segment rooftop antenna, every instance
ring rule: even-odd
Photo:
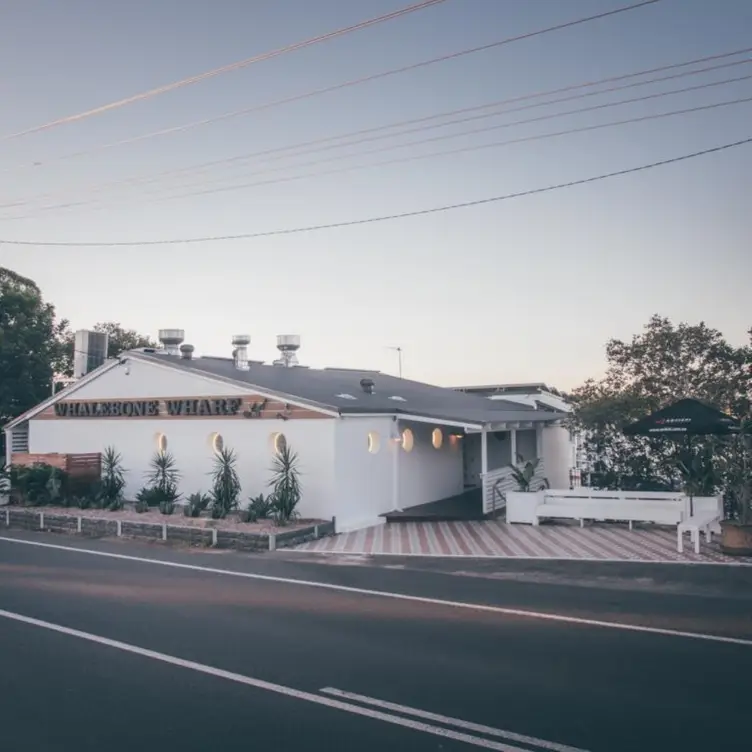
[[[398,358],[398,366],[399,378],[402,378],[402,346],[391,346],[387,348],[391,350],[397,352]]]

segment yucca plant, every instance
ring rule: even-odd
[[[521,467],[510,464],[511,475],[518,487],[518,491],[523,492],[537,491],[548,487],[548,481],[542,478],[540,487],[533,489],[532,486],[535,479],[535,474],[540,462],[540,458],[535,459],[527,462]]]
[[[211,497],[212,501],[211,516],[215,519],[224,519],[229,512],[237,508],[241,489],[241,485],[237,470],[237,456],[232,449],[224,447],[214,456],[214,465],[211,472],[212,482]]]
[[[169,452],[156,451],[152,457],[149,470],[146,476],[148,485],[139,494],[137,498],[146,502],[151,506],[159,506],[162,502],[173,503],[181,496],[178,489],[178,482],[180,476],[174,456]]]
[[[272,490],[271,496],[272,502],[271,513],[278,525],[284,525],[298,517],[297,507],[301,498],[301,492],[300,473],[298,467],[298,456],[286,442],[275,457],[272,468],[272,477],[268,483]]]
[[[112,511],[123,509],[123,494],[125,486],[125,470],[122,464],[122,457],[113,446],[108,446],[102,454],[101,463],[101,478],[99,486],[99,502],[101,506]]]

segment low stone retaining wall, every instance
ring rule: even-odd
[[[121,537],[195,546],[200,546],[258,552],[293,546],[333,534],[335,530],[334,520],[301,528],[264,533],[194,527],[168,523],[144,523],[122,520],[111,520],[72,514],[45,513],[43,509],[33,510],[6,507],[0,511],[0,527],[79,535],[96,538]]]

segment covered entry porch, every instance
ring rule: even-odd
[[[395,502],[393,509],[381,516],[388,522],[481,520],[495,515],[505,506],[505,493],[516,488],[513,476],[513,466],[523,467],[527,462],[537,460],[536,478],[542,480],[546,463],[546,450],[551,441],[547,441],[546,430],[561,420],[559,415],[533,411],[522,413],[528,420],[511,420],[465,423],[438,421],[449,434],[450,446],[445,454],[425,448],[433,458],[429,463],[425,455],[420,460],[416,445],[408,454],[398,451],[394,454]],[[411,427],[417,437],[415,417],[395,421],[395,435],[398,446],[402,444],[401,436],[405,428]],[[404,483],[411,476],[420,483]],[[422,491],[422,497],[413,491]]]

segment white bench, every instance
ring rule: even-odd
[[[704,532],[707,544],[711,541],[712,535],[712,528],[720,521],[721,517],[719,513],[715,511],[709,511],[705,512],[699,512],[679,523],[677,529],[677,552],[683,553],[684,533],[690,532],[690,539],[694,546],[694,550],[696,554],[700,554],[700,534]]]
[[[631,531],[635,522],[643,522],[670,525],[677,525],[682,520],[682,510],[668,504],[652,503],[639,504],[619,502],[605,503],[601,501],[588,503],[587,501],[577,504],[568,503],[564,504],[549,503],[538,506],[535,511],[535,520],[534,525],[538,525],[541,519],[573,519],[578,520],[583,528],[585,520],[610,521],[619,521],[628,522]]]
[[[686,497],[680,494],[594,491],[546,491],[540,492],[540,501],[535,507],[533,524],[538,525],[541,519],[575,519],[580,521],[580,527],[584,526],[585,520],[611,521],[627,521],[631,530],[634,522],[646,522],[669,525],[675,525],[681,522],[686,515]]]

